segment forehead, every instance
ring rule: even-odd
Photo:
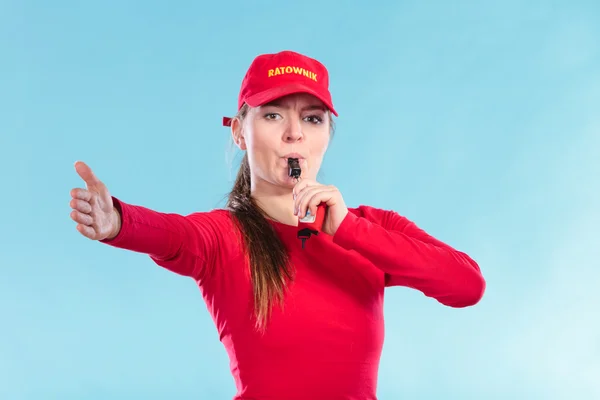
[[[325,104],[319,99],[315,96],[307,93],[297,93],[284,96],[267,103],[263,104],[262,107],[271,107],[294,108],[304,108],[319,109],[326,110],[327,108]]]

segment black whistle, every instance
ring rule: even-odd
[[[297,179],[299,179],[301,174],[301,170],[299,162],[297,158],[288,158],[289,174],[290,177]]]

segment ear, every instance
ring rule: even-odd
[[[246,145],[243,134],[242,124],[239,119],[240,118],[233,118],[231,122],[231,130],[232,138],[235,144],[241,149],[239,150],[246,150]]]

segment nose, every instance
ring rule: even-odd
[[[284,135],[284,141],[288,143],[297,142],[303,138],[302,127],[300,118],[295,116],[288,119],[288,123],[285,130]]]

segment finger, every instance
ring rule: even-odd
[[[79,224],[75,227],[82,235],[90,239],[95,239],[96,231],[90,226]]]
[[[92,199],[92,195],[88,190],[80,188],[76,188],[71,190],[71,194],[72,198],[77,199],[83,200],[88,202]]]
[[[297,198],[302,190],[309,186],[313,186],[317,184],[317,182],[307,179],[306,180],[302,180],[295,185],[293,189],[293,192],[294,198]]]
[[[75,163],[75,168],[77,173],[84,181],[88,187],[96,185],[101,184],[100,180],[94,174],[89,166],[83,162],[79,161]]]
[[[89,225],[88,226],[93,224],[93,219],[91,215],[82,213],[82,212],[75,210],[73,210],[70,214],[71,218],[76,222],[80,224],[87,225]]]
[[[71,208],[80,212],[87,214],[91,213],[92,209],[91,205],[87,201],[76,199],[71,199],[70,204]]]
[[[304,191],[300,200],[297,210],[297,215],[304,219],[309,209],[309,205],[311,205],[315,202],[314,198],[321,195],[321,193],[330,193],[334,190],[325,186],[318,186],[316,187],[311,187]],[[315,213],[317,204],[319,203],[315,203],[314,208],[310,211]],[[331,194],[328,196],[331,197]]]
[[[303,205],[305,204],[307,196],[309,196],[316,191],[320,190],[320,186],[306,186],[299,191],[296,195],[294,202],[294,215],[301,215],[300,211]]]
[[[308,181],[306,182],[302,182],[297,185],[294,189],[294,210],[298,210],[302,200],[308,191],[317,188],[325,186],[313,181]]]
[[[314,194],[310,199],[306,206],[306,210],[309,211],[311,215],[316,215],[318,206],[322,203],[326,203],[330,205],[331,200],[336,196],[337,190],[335,189],[326,189]]]

